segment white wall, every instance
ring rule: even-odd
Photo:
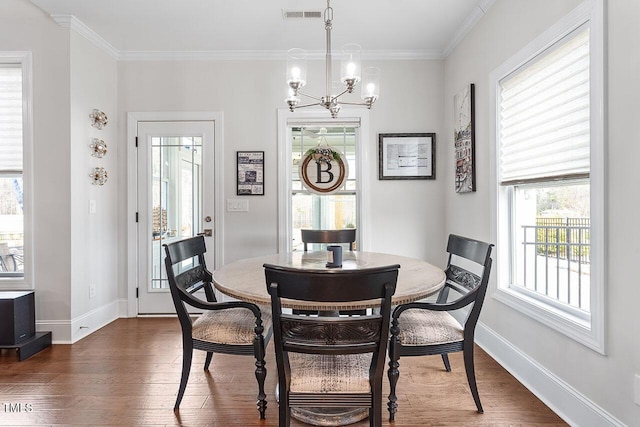
[[[118,184],[117,163],[118,156],[117,73],[117,61],[76,32],[71,30],[71,117],[70,121],[71,191],[71,292],[72,299],[71,324],[72,342],[117,318],[117,248],[117,225]],[[89,115],[95,108],[107,113],[108,124],[101,130],[91,126]],[[108,182],[102,186],[93,185],[88,175],[96,167],[104,167],[108,174]],[[107,154],[102,158],[92,157],[90,146],[93,137],[101,139],[107,144]],[[96,214],[89,214],[89,199],[96,202]],[[95,288],[95,296],[90,298],[89,287],[92,283]]]
[[[603,409],[628,425],[639,425],[640,408],[633,403],[633,374],[639,371],[638,328],[636,300],[639,295],[636,274],[631,267],[637,262],[639,239],[637,226],[639,202],[637,191],[632,190],[639,149],[637,136],[628,126],[638,120],[640,110],[634,97],[640,93],[639,80],[640,2],[633,0],[613,0],[608,2],[609,119],[607,177],[608,276],[607,281],[607,356],[601,355],[502,304],[488,296],[480,321],[533,361]],[[452,175],[446,176],[448,190],[445,194],[446,232],[466,234],[482,239],[490,239],[490,187],[495,184],[489,181],[489,152],[492,142],[489,138],[489,73],[580,3],[579,0],[542,0],[532,1],[497,0],[482,20],[448,58],[445,65],[445,111],[453,112],[452,96],[470,82],[476,85],[476,116],[478,191],[473,194],[457,195],[452,190]],[[449,137],[446,161],[453,162],[453,145]],[[452,114],[445,114],[446,129],[453,129]]]

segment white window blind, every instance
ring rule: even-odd
[[[23,124],[22,89],[22,70],[20,65],[14,65],[0,64],[0,174],[5,174],[22,173],[23,167],[23,132],[22,128]]]
[[[500,94],[499,105],[500,183],[504,185],[553,180],[584,178],[589,176],[590,166],[590,135],[589,28],[584,24],[535,59],[525,64],[499,82]]]

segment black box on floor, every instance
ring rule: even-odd
[[[6,292],[0,292],[0,345],[11,345],[18,344],[34,336],[35,334],[35,300],[33,291],[8,291]]]

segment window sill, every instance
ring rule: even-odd
[[[510,288],[498,288],[492,293],[495,299],[516,310],[580,343],[601,354],[605,354],[604,347],[604,342],[593,327],[591,319],[586,320],[559,309],[542,301]]]

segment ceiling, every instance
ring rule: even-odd
[[[119,57],[154,54],[215,53],[219,55],[274,56],[284,55],[291,47],[300,47],[320,54],[325,48],[325,34],[323,18],[283,18],[284,11],[313,11],[322,13],[327,6],[324,0],[30,0],[64,26],[71,26]],[[494,0],[334,0],[331,5],[334,11],[332,37],[333,51],[348,42],[360,43],[364,57],[399,57],[440,58],[446,56],[463,36],[482,16]]]

